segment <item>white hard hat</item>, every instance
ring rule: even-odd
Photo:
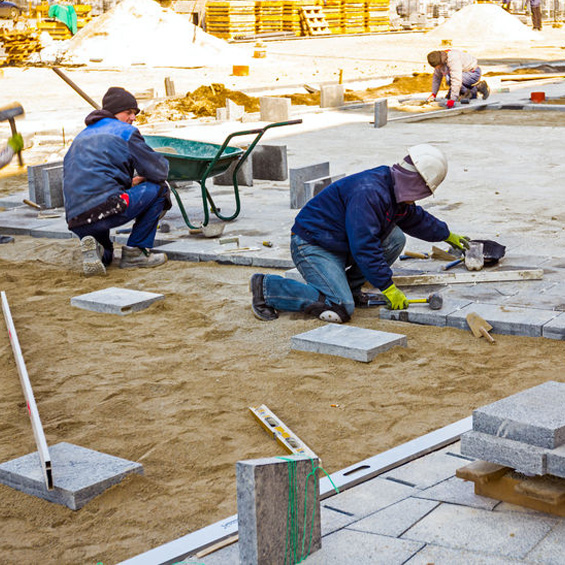
[[[408,152],[416,169],[426,183],[433,194],[436,189],[446,177],[448,168],[447,160],[442,151],[429,144],[419,144],[408,149]]]

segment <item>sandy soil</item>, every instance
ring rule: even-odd
[[[317,327],[321,322],[298,315],[283,315],[274,323],[258,322],[250,312],[247,285],[252,269],[205,264],[172,263],[150,271],[122,271],[112,267],[107,278],[85,279],[80,274],[76,241],[52,241],[18,237],[15,243],[0,246],[0,288],[6,292],[39,407],[49,445],[64,441],[143,463],[145,476],[132,476],[76,512],[0,486],[2,563],[115,563],[235,513],[235,462],[241,459],[279,455],[283,452],[255,421],[247,407],[264,402],[322,458],[325,469],[330,473],[470,414],[473,408],[559,376],[554,371],[563,354],[563,344],[549,340],[499,336],[494,347],[464,331],[381,321],[374,310],[358,310],[353,320],[356,326],[407,334],[410,346],[385,352],[370,364],[289,350],[290,336]],[[0,332],[0,371],[3,393],[0,403],[0,461],[7,461],[36,450],[7,334]],[[110,286],[164,292],[166,299],[145,311],[124,317],[89,312],[70,307],[70,297]]]

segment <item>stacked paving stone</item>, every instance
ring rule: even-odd
[[[473,429],[461,437],[461,453],[485,461],[509,467],[523,473],[539,475],[551,475],[565,479],[565,383],[550,381],[476,410],[473,414]]]

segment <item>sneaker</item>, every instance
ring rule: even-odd
[[[83,266],[83,271],[86,276],[106,275],[106,270],[104,265],[101,260],[103,249],[101,245],[99,245],[93,236],[85,236],[80,241],[80,246],[82,254]]]
[[[267,305],[265,302],[263,291],[263,285],[264,275],[257,273],[250,278],[249,288],[252,294],[252,311],[256,318],[265,321],[272,321],[278,318],[278,315],[275,309]]]
[[[147,249],[136,247],[122,246],[122,254],[119,266],[121,268],[152,268],[164,264],[167,260],[166,254],[162,253],[154,253]]]
[[[482,94],[482,96],[484,100],[488,99],[488,98],[490,94],[490,89],[486,81],[480,81],[477,85],[477,91]]]

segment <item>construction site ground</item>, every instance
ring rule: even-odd
[[[318,327],[322,322],[296,314],[284,314],[274,323],[258,322],[249,309],[248,277],[264,264],[289,268],[288,237],[295,211],[289,209],[289,183],[260,181],[242,189],[242,216],[226,226],[225,235],[241,235],[241,244],[260,247],[242,267],[215,262],[171,261],[156,270],[110,270],[106,279],[82,277],[77,239],[67,238],[62,217],[42,227],[50,237],[15,236],[15,243],[0,245],[0,287],[8,296],[49,444],[65,441],[143,463],[146,474],[128,478],[76,512],[0,486],[3,563],[118,563],[235,513],[235,461],[281,454],[281,450],[257,424],[246,408],[256,404],[266,404],[322,458],[325,470],[333,472],[470,415],[473,409],[548,380],[563,380],[556,372],[563,355],[563,341],[497,334],[494,348],[465,331],[380,320],[377,310],[356,310],[352,325],[408,335],[408,347],[389,350],[369,364],[290,350],[290,336]],[[549,261],[557,269],[564,262],[565,216],[560,189],[563,176],[562,135],[565,112],[490,109],[419,123],[393,121],[383,128],[372,127],[372,105],[343,110],[293,106],[292,117],[303,118],[303,124],[271,131],[262,142],[287,145],[290,168],[328,161],[332,174],[347,174],[399,160],[411,144],[429,142],[443,149],[450,160],[448,177],[426,208],[447,222],[454,231],[506,244],[506,261],[529,269]],[[424,55],[438,44],[420,33],[268,43],[267,58],[251,62],[249,77],[232,77],[230,69],[65,69],[70,78],[97,101],[109,86],[121,85],[136,93],[151,88],[163,91],[164,77],[172,77],[180,94],[214,82],[252,96],[306,92],[300,87],[336,81],[342,68],[346,88],[357,91],[384,84],[391,76],[427,72]],[[16,124],[25,135],[34,134],[33,146],[23,154],[28,165],[61,159],[91,108],[48,68],[3,68],[0,79],[5,100],[22,102],[27,116]],[[0,461],[10,460],[36,450],[7,335],[0,339],[2,386],[0,433]],[[478,56],[485,71],[510,73],[515,65],[563,64],[565,37],[560,29],[547,29],[535,44],[461,44]],[[166,299],[143,312],[120,318],[71,308],[71,297],[111,286],[165,293]],[[249,123],[217,123],[211,118],[147,122],[140,131],[221,143],[229,131],[250,127]],[[27,176],[14,162],[0,172],[0,196],[7,210],[0,214],[0,234],[2,219],[32,212],[15,206],[27,192]],[[158,233],[159,244],[187,243],[223,262],[229,256],[216,240],[189,235],[174,207],[170,214],[171,234]],[[556,98],[565,96],[563,81],[509,85],[510,92],[492,93],[492,102],[526,102],[534,88]],[[229,207],[229,188],[215,187],[223,206]],[[500,551],[488,564],[523,557]],[[429,251],[430,244],[410,239],[410,250]],[[195,215],[194,187],[182,191]],[[527,512],[527,519],[546,527],[547,518]],[[2,123],[0,138],[8,137],[8,124]],[[533,286],[531,299],[546,292]],[[262,240],[273,241],[272,249],[259,245]],[[407,115],[392,109],[389,117]]]

